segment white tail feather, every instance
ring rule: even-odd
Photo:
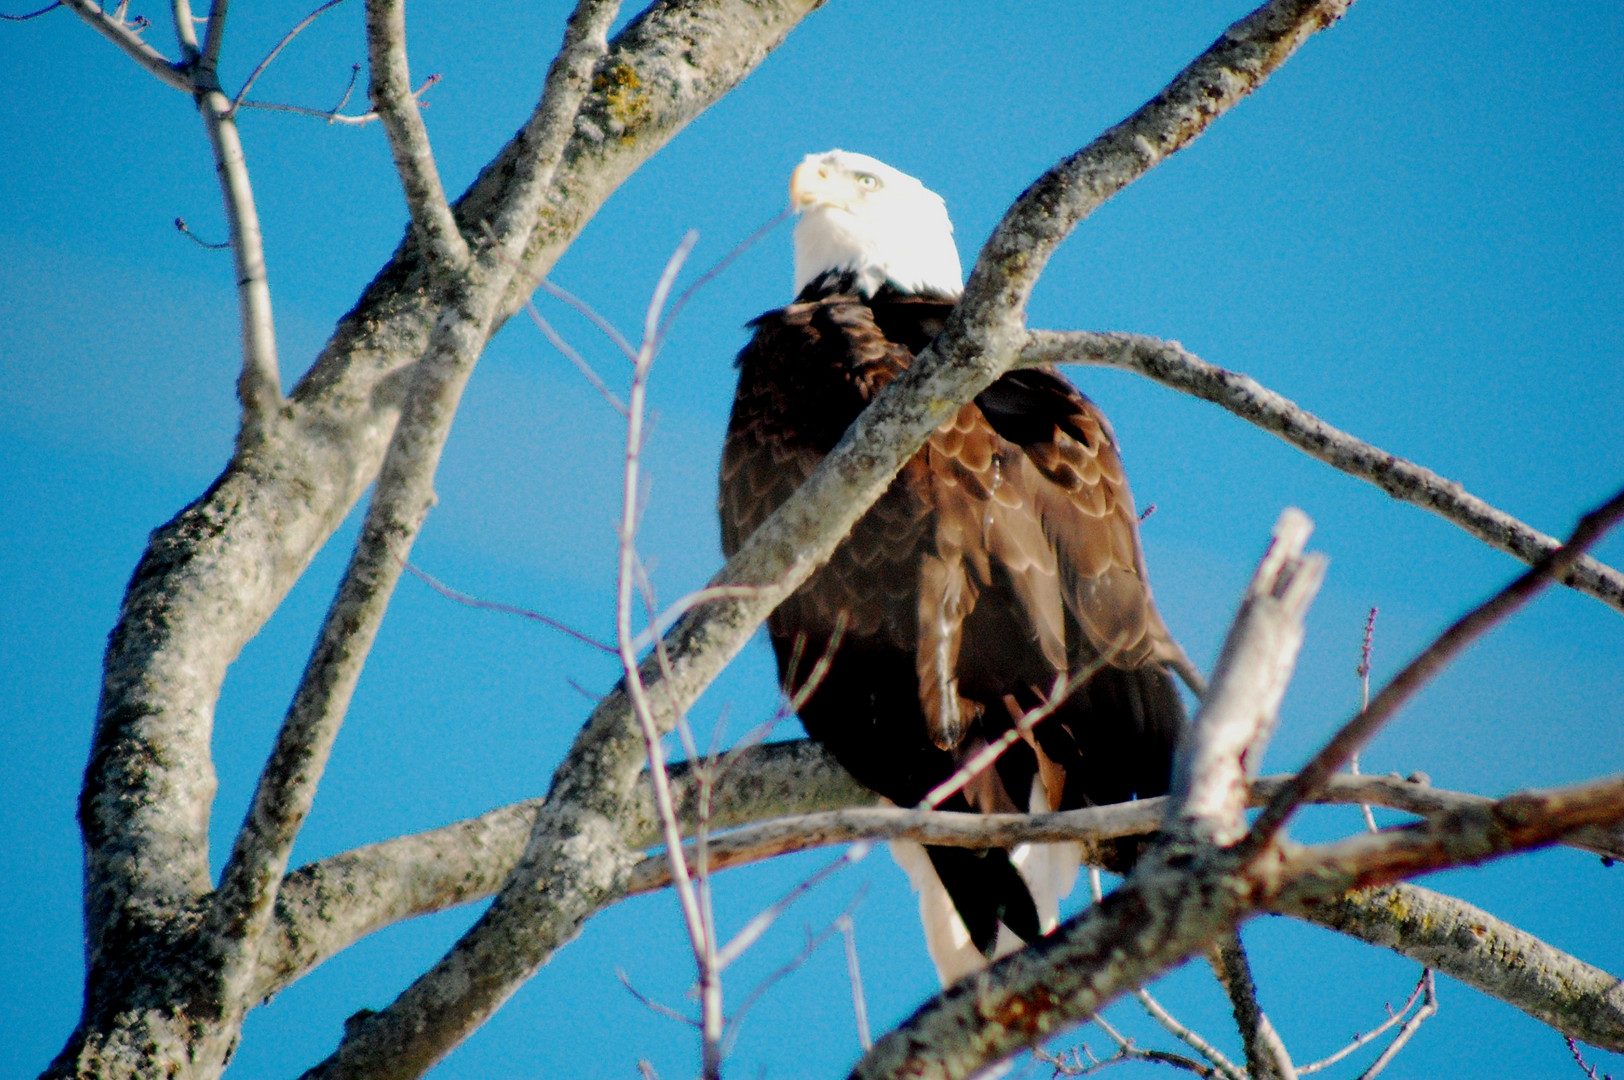
[[[944,987],[987,965],[987,958],[976,948],[921,843],[897,839],[889,844],[893,859],[904,870],[919,897],[920,915],[928,950]],[[1021,844],[1009,856],[1033,898],[1042,932],[1048,934],[1059,924],[1059,901],[1070,893],[1075,884],[1081,860],[1081,846],[1073,842]],[[1018,936],[1000,924],[993,959],[1001,958],[1023,946]],[[1027,812],[1042,813],[1052,810],[1041,780],[1034,779]]]

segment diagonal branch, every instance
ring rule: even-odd
[[[170,61],[146,42],[116,13],[110,14],[102,9],[94,0],[62,0],[63,4],[73,10],[83,20],[116,45],[145,69],[167,85],[188,94],[195,92],[191,76],[184,68]]]
[[[238,289],[242,360],[237,389],[243,411],[238,436],[239,448],[261,446],[283,403],[263,240],[247,166],[235,118],[235,107],[220,88],[217,69],[219,47],[223,36],[228,0],[218,0],[212,5],[203,46],[199,45],[189,0],[171,0],[175,28],[198,109],[209,139],[230,230],[229,243],[233,252]]]
[[[302,20],[293,26],[259,63],[245,80],[232,102],[233,111],[240,108],[253,85],[269,66],[290,43],[305,29],[323,14],[345,0],[326,0]],[[335,114],[342,104],[333,110]]]
[[[1270,546],[1255,573],[1215,665],[1211,684],[1188,734],[1178,745],[1166,815],[1168,831],[1183,845],[1193,841],[1229,845],[1244,835],[1248,789],[1277,721],[1277,713],[1303,640],[1303,619],[1323,579],[1326,562],[1324,555],[1303,553],[1312,525],[1303,512],[1291,508],[1280,514]]]
[[[1324,901],[1288,896],[1274,903],[1272,910],[1393,950],[1509,1004],[1561,1032],[1614,1052],[1624,1052],[1624,980],[1565,953],[1469,903],[1413,885],[1401,884],[1352,891]]]
[[[230,0],[212,0],[208,17],[206,21],[205,36],[199,51],[198,67],[211,73],[217,73]]]
[[[1518,792],[1484,805],[1464,807],[1432,818],[1374,834],[1362,833],[1334,843],[1285,852],[1277,867],[1264,873],[1279,873],[1293,891],[1330,898],[1352,889],[1390,883],[1437,869],[1474,864],[1506,854],[1554,844],[1571,831],[1587,826],[1615,824],[1624,819],[1624,776],[1615,776],[1561,788]]]
[[[366,16],[371,100],[385,130],[410,214],[432,272],[452,273],[464,269],[469,263],[469,247],[453,215],[442,186],[426,130],[412,88],[406,50],[404,0],[366,0]]]
[[[1234,1019],[1241,1034],[1251,1080],[1297,1080],[1299,1074],[1284,1043],[1260,1006],[1249,960],[1239,933],[1220,936],[1209,951],[1209,960],[1231,1004]]]
[[[1335,468],[1375,484],[1391,496],[1432,511],[1490,545],[1531,565],[1560,546],[1560,542],[1466,492],[1459,484],[1343,432],[1244,375],[1202,361],[1177,343],[1136,334],[1117,333],[1034,331],[1022,351],[1021,366],[1069,363],[1109,366],[1141,374],[1175,390],[1215,403]],[[1624,612],[1624,573],[1585,555],[1558,579]]]

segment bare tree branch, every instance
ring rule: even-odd
[[[139,37],[139,33],[117,15],[105,12],[94,0],[62,0],[64,5],[70,8],[86,22],[121,49],[141,66],[167,85],[188,94],[195,92],[190,74],[183,67],[172,62]]]
[[[714,799],[712,827],[730,831],[711,838],[708,851],[712,871],[746,865],[787,852],[854,841],[904,838],[940,846],[985,847],[1073,840],[1091,842],[1155,832],[1165,812],[1164,798],[1049,814],[972,815],[860,805],[875,799],[815,743],[800,740],[741,750],[735,767],[721,773]],[[279,894],[274,932],[282,942],[261,952],[260,994],[267,995],[363,936],[395,922],[490,897],[519,860],[542,801],[528,800],[435,830],[389,840],[314,863],[288,875]],[[1341,805],[1367,803],[1426,816],[1493,804],[1490,798],[1428,787],[1393,778],[1338,775],[1316,801]],[[1624,835],[1616,829],[1574,830],[1562,842],[1609,857],[1624,859]],[[631,870],[627,894],[658,890],[669,882],[665,855],[649,854]],[[697,788],[683,763],[670,770],[680,817],[691,826],[697,819]],[[651,798],[630,812],[640,847],[660,843]],[[1290,777],[1261,778],[1254,784],[1250,805],[1261,807]]]
[[[1283,1042],[1260,1006],[1248,959],[1239,935],[1234,933],[1220,937],[1209,951],[1209,960],[1230,1001],[1237,1026],[1241,1033],[1251,1080],[1296,1080],[1299,1075]]]
[[[1175,760],[1167,824],[1183,843],[1192,840],[1227,845],[1244,835],[1249,786],[1277,720],[1277,712],[1302,642],[1304,614],[1324,578],[1325,557],[1302,553],[1312,526],[1302,512],[1288,508],[1276,524],[1271,545],[1258,568],[1225,641],[1189,738],[1181,741]]]
[[[1335,1064],[1377,1039],[1394,1027],[1404,1023],[1409,1012],[1425,996],[1431,997],[1433,985],[1433,974],[1430,969],[1424,969],[1422,978],[1418,982],[1410,997],[1398,1011],[1392,1011],[1386,1020],[1368,1032],[1357,1034],[1343,1047],[1330,1055],[1299,1068],[1299,1076],[1311,1075]]]
[[[216,85],[198,95],[198,104],[210,138],[230,229],[230,241],[236,268],[243,355],[237,393],[245,415],[240,440],[252,444],[262,440],[264,427],[274,422],[283,400],[263,240],[245,157],[230,102]],[[198,73],[214,80],[213,70],[198,67]]]
[[[205,28],[205,37],[200,50],[199,67],[212,73],[217,71],[227,18],[230,0],[212,0]]]
[[[1624,1052],[1624,981],[1570,955],[1468,903],[1414,885],[1400,884],[1352,891],[1329,899],[1305,902],[1305,898],[1288,895],[1273,904],[1271,909],[1400,953],[1509,1004],[1561,1032],[1612,1052]]]
[[[319,861],[289,874],[280,891],[272,934],[280,943],[268,943],[261,951],[256,994],[267,997],[340,950],[376,930],[402,920],[492,896],[520,859],[542,802],[531,799],[428,832],[396,838]],[[736,751],[735,766],[716,778],[711,813],[713,827],[730,828],[785,811],[844,807],[874,799],[819,746],[804,740]],[[647,782],[635,789],[625,816],[632,843],[641,847],[660,843],[660,828]],[[680,818],[691,828],[699,816],[699,785],[686,763],[671,766],[671,783]]]
[[[1624,489],[1602,506],[1584,516],[1564,546],[1541,557],[1530,570],[1450,626],[1403,669],[1303,767],[1254,822],[1248,841],[1254,851],[1261,851],[1295,809],[1349,761],[1351,757],[1407,699],[1464,648],[1523,605],[1569,567],[1624,514]]]
[[[29,21],[42,16],[64,5],[64,0],[52,0],[52,2],[41,8],[34,11],[16,15],[4,13],[0,13],[0,20],[18,22]]]
[[[1550,845],[1572,830],[1587,825],[1610,825],[1624,819],[1624,775],[1561,788],[1518,792],[1483,806],[1465,807],[1412,824],[1374,834],[1363,833],[1334,843],[1284,853],[1275,869],[1265,872],[1282,874],[1297,890],[1317,890],[1328,897],[1354,888],[1393,882],[1435,869],[1474,864],[1503,854]]]
[[[1468,811],[1434,822],[1286,854],[1278,863],[1260,869],[1239,850],[1182,850],[1177,843],[1159,847],[1135,869],[1123,886],[1046,938],[955,984],[880,1041],[852,1075],[859,1077],[884,1076],[968,1077],[987,1064],[1092,1016],[1109,1001],[1184,960],[1260,908],[1287,910],[1334,900],[1360,882],[1475,863],[1544,844],[1575,824],[1624,818],[1624,779],[1553,791],[1524,793],[1498,801],[1492,811]],[[1602,1038],[1624,1037],[1623,1027]]]
[[[470,258],[468,245],[448,204],[412,88],[406,50],[404,0],[366,0],[366,14],[371,100],[386,132],[409,211],[432,271],[448,273],[465,269]]]
[[[352,69],[352,78],[340,100],[333,108],[326,110],[292,104],[245,99],[236,102],[235,107],[284,112],[321,119],[328,123],[349,126],[364,126],[380,119],[376,109],[353,115],[341,112],[351,95],[361,65],[357,64]],[[422,97],[441,80],[440,74],[429,74],[412,93],[420,109],[429,107]]]
[[[280,53],[306,28],[327,11],[345,0],[327,0],[291,28],[250,73],[233,99],[232,104],[233,113],[240,108],[253,85]],[[332,111],[336,113],[342,107],[342,103]],[[344,98],[347,102],[348,92]]]
[[[1429,968],[1423,972],[1421,987],[1424,992],[1424,1001],[1418,1010],[1405,1021],[1396,1036],[1369,1067],[1359,1075],[1358,1080],[1373,1080],[1393,1061],[1424,1022],[1436,1014],[1438,1010],[1434,973]]]
[[[1202,361],[1177,343],[1136,334],[1118,333],[1034,331],[1022,351],[1021,366],[1074,363],[1113,367],[1141,374],[1167,386],[1218,405],[1339,470],[1375,484],[1391,496],[1432,511],[1486,543],[1531,565],[1560,546],[1560,541],[1534,529],[1465,491],[1460,485],[1422,467],[1354,438],[1244,375]],[[1585,555],[1558,579],[1624,612],[1624,574]]]

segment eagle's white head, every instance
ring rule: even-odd
[[[871,157],[837,149],[808,155],[792,174],[790,189],[791,207],[799,216],[794,233],[796,294],[829,271],[854,273],[861,292],[871,297],[886,281],[903,292],[957,297],[962,290],[961,267],[952,235],[953,229],[943,199],[918,180]]]

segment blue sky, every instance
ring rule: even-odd
[[[1434,469],[1545,531],[1560,533],[1623,480],[1624,161],[1624,8],[1363,2],[1200,140],[1103,208],[1061,249],[1032,301],[1032,326],[1152,332],[1258,379],[1331,422]],[[205,237],[224,237],[216,186],[196,113],[64,12],[0,33],[0,567],[0,685],[12,706],[0,737],[0,1030],[10,1073],[40,1069],[72,1028],[80,985],[76,793],[94,709],[101,649],[146,534],[204,489],[230,453],[237,340],[230,261],[175,234],[177,215]],[[1246,9],[1245,3],[834,2],[624,185],[553,274],[626,328],[685,230],[701,231],[694,266],[706,266],[782,207],[789,168],[806,152],[838,146],[879,156],[945,196],[967,264],[1010,200],[1048,165],[1139,105]],[[1378,679],[1518,568],[1452,526],[1316,463],[1223,412],[1125,374],[1072,372],[1114,421],[1140,505],[1152,577],[1167,620],[1200,664],[1209,665],[1270,524],[1285,504],[1306,509],[1331,564],[1268,767],[1298,764],[1350,710],[1364,611],[1376,604]],[[603,659],[526,623],[455,606],[406,580],[380,636],[296,858],[307,860],[540,793],[587,706],[566,679],[602,691],[614,678]],[[455,587],[609,630],[618,420],[522,319],[496,338],[470,385],[415,560]],[[1366,756],[1374,772],[1426,770],[1437,784],[1492,794],[1624,770],[1624,618],[1566,591],[1545,597],[1467,655],[1406,709]],[[398,240],[406,218],[381,132],[253,112],[241,124],[264,226],[284,375],[297,376]],[[673,898],[661,894],[605,912],[435,1076],[631,1075],[645,1057],[669,1080],[693,1069],[694,1039],[619,988],[617,967],[649,994],[679,1005],[690,974]],[[745,321],[789,296],[789,230],[781,228],[696,299],[656,370],[645,550],[667,597],[697,585],[716,568],[715,467]],[[409,12],[413,71],[443,73],[426,116],[448,189],[464,188],[528,112],[567,8],[499,0],[474,6],[422,2]],[[474,917],[462,910],[387,931],[345,953],[250,1017],[232,1080],[293,1076],[333,1048],[345,1015],[385,1004]],[[1410,962],[1281,919],[1249,927],[1265,1004],[1300,1058],[1317,1057],[1403,999],[1416,975]],[[228,845],[354,535],[349,524],[228,676],[217,723],[216,860]],[[875,1026],[901,1019],[934,988],[903,877],[882,854],[843,874],[743,961],[727,987],[734,1002],[868,885],[855,921]],[[1430,880],[1613,972],[1624,972],[1624,870],[1561,850]],[[766,995],[745,1023],[730,1071],[738,1076],[836,1076],[857,1053],[842,959],[828,947]],[[1441,1010],[1387,1076],[1547,1077],[1573,1069],[1555,1033],[1446,979]],[[256,97],[327,106],[364,52],[358,2],[309,29],[258,84]],[[695,710],[697,724],[741,730],[771,710],[770,657],[758,640]],[[233,13],[224,80],[237,81],[306,9],[277,1]],[[726,875],[719,883],[724,922],[735,926],[824,855]],[[1219,994],[1202,969],[1169,976],[1163,1000],[1232,1048]],[[627,374],[583,322],[543,304],[607,374]],[[1311,814],[1296,830],[1309,840],[1355,827],[1352,810]],[[1112,1012],[1148,1041],[1131,1008]],[[1624,563],[1624,539],[1599,554]]]

